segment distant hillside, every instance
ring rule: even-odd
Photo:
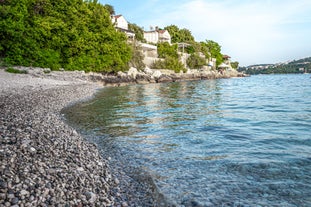
[[[309,58],[305,58],[298,60],[291,61],[289,64],[300,64],[311,63],[311,57],[307,57]]]
[[[307,57],[309,58],[305,58],[297,60],[289,61],[284,63],[272,64],[260,64],[243,67],[239,68],[240,73],[241,72],[245,72],[247,74],[271,74],[276,73],[280,74],[295,73],[311,73],[311,57]]]

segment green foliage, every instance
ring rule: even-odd
[[[142,28],[135,24],[133,24],[129,23],[128,26],[129,30],[133,31],[135,34],[135,39],[142,42],[146,42],[145,38],[144,37],[144,32]]]
[[[113,6],[108,4],[105,4],[104,6],[109,13],[111,15],[115,15],[115,10]]]
[[[21,70],[15,69],[11,67],[7,68],[5,71],[10,73],[19,74],[27,74],[27,71],[25,70]]]
[[[209,52],[209,48],[207,46],[206,42],[199,42],[201,43],[197,43],[199,44],[200,52],[202,52],[205,56],[206,58],[210,58],[211,57],[211,53]]]
[[[130,68],[131,67],[134,67],[140,70],[143,70],[145,68],[145,64],[143,62],[144,56],[142,52],[142,48],[137,44],[133,44],[132,47],[132,58],[129,63]]]
[[[158,54],[159,58],[164,58],[169,57],[178,58],[177,48],[177,44],[171,45],[167,42],[162,42],[164,43],[159,43],[157,46]]]
[[[199,69],[203,67],[205,64],[206,66],[206,59],[202,57],[195,53],[193,53],[187,60],[187,64],[189,68],[195,69]]]
[[[178,73],[182,71],[185,72],[186,70],[186,69],[182,63],[177,59],[179,58],[169,57],[168,57],[163,60],[159,60],[155,62],[154,63],[151,67],[151,68],[158,69],[165,69],[174,70],[174,72]]]
[[[62,67],[68,70],[80,70],[102,72],[113,72],[127,69],[129,60],[131,59],[131,50],[127,42],[127,37],[123,34],[115,30],[111,22],[110,15],[111,9],[98,3],[94,0],[83,1],[81,0],[10,0],[10,1],[0,1],[0,55],[7,64],[17,65],[43,67],[48,67],[54,70]]]
[[[192,35],[190,30],[184,28],[184,29],[179,30],[179,36],[180,42],[194,42],[194,37]]]
[[[231,66],[233,69],[237,69],[239,66],[239,62],[235,61],[236,62],[231,62]]]
[[[169,43],[165,42],[161,43],[160,42],[157,46],[158,54],[160,58],[164,58],[164,62],[163,60],[159,60],[154,63],[151,67],[157,69],[168,69],[173,70],[177,73],[181,72],[186,70],[183,64],[179,61],[178,56],[177,48],[177,44],[171,45]]]
[[[171,25],[164,28],[166,31],[167,29],[171,36],[171,42],[173,43],[190,42],[194,42],[194,37],[192,35],[190,30],[186,29],[179,29],[178,26],[175,25]]]
[[[173,43],[177,43],[181,42],[179,40],[179,30],[178,26],[174,25],[171,25],[164,28],[164,29],[168,31],[171,36],[171,42]]]
[[[216,58],[216,64],[217,66],[221,64],[223,61],[223,55],[221,53],[221,47],[217,42],[210,40],[206,40],[206,41],[201,43],[201,45],[202,45],[204,49],[205,47],[205,52],[208,52],[212,58]]]

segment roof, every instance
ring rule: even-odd
[[[227,59],[231,58],[231,57],[227,55],[223,55],[224,60],[225,59]]]
[[[157,30],[158,32],[162,34],[166,32],[168,30]]]
[[[123,16],[121,15],[114,15],[116,16],[112,16],[116,19],[117,19]]]
[[[152,30],[154,31],[144,31],[144,33],[154,33],[158,31],[156,31]]]
[[[179,48],[191,46],[191,44],[186,43],[182,42],[181,43],[177,43],[177,44]]]

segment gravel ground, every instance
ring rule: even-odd
[[[109,158],[99,152],[95,145],[86,141],[76,130],[65,123],[60,111],[70,104],[91,97],[100,86],[85,80],[80,72],[62,72],[46,74],[41,73],[25,74],[10,74],[0,68],[0,202],[0,206],[106,206],[158,206],[151,195],[152,191],[138,179],[134,179],[118,169],[111,170],[109,166]],[[166,206],[169,204],[161,204]]]

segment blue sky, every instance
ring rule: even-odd
[[[98,0],[103,4],[109,4],[115,7],[116,14],[122,14],[129,22],[137,24],[147,30],[152,26],[158,26],[161,28],[172,24],[176,25],[180,28],[186,28],[190,30],[197,41],[213,40],[219,43],[222,47],[222,53],[230,55],[232,60],[239,61],[241,66],[264,63],[277,63],[311,56],[311,0],[207,0],[137,0],[133,1],[125,0]]]

